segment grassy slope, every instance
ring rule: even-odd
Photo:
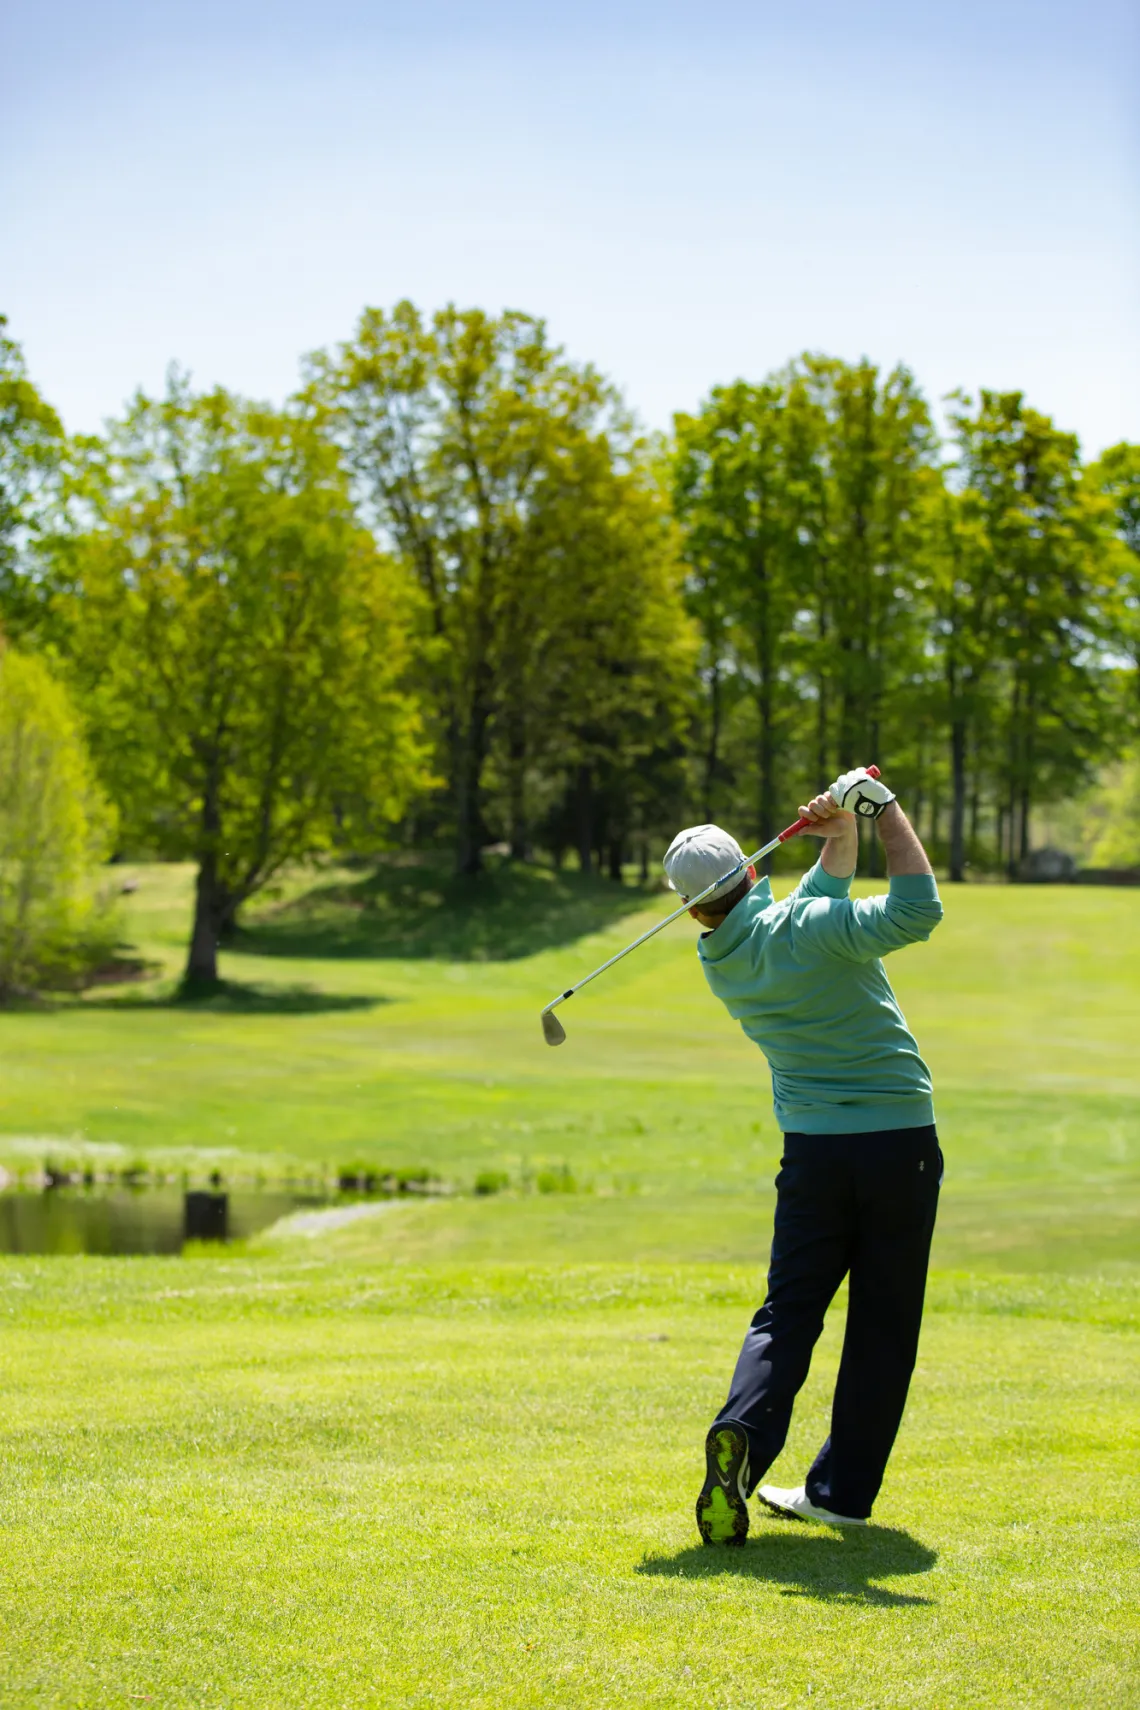
[[[873,1530],[857,1538],[759,1520],[744,1553],[693,1548],[697,1450],[759,1288],[775,1142],[762,1071],[703,993],[683,931],[569,1006],[569,1043],[556,1055],[542,1046],[533,1013],[545,996],[634,932],[599,889],[544,912],[549,948],[531,959],[490,960],[486,932],[465,937],[463,909],[442,907],[419,934],[351,897],[327,908],[317,931],[282,915],[227,965],[262,995],[201,1013],[123,997],[3,1020],[6,1155],[40,1155],[17,1137],[48,1132],[149,1151],[203,1145],[248,1155],[425,1161],[459,1174],[485,1161],[564,1160],[615,1192],[402,1206],[317,1241],[266,1239],[244,1254],[168,1260],[0,1261],[0,1700],[18,1705],[451,1706],[924,1706],[1075,1710],[1136,1704],[1139,1581],[1136,1547],[1140,1284],[1135,1258],[1138,909],[1129,894],[977,889],[954,894],[942,932],[892,969],[940,1083],[940,1123],[951,1169],[918,1379]],[[831,1322],[774,1479],[796,1483],[823,1432],[838,1331]],[[185,876],[145,872],[135,915],[144,943],[174,962]],[[453,941],[455,961],[424,955]]]
[[[720,1257],[748,1257],[778,1151],[764,1064],[705,991],[682,923],[567,1005],[568,1043],[555,1053],[542,1043],[535,1012],[549,995],[617,947],[665,904],[659,897],[639,916],[637,894],[535,880],[528,891],[507,890],[478,935],[460,898],[415,912],[399,892],[386,912],[351,893],[307,926],[280,912],[225,961],[230,976],[260,985],[255,998],[191,1011],[159,1002],[169,983],[124,990],[52,1012],[5,1016],[0,1094],[0,1164],[67,1149],[70,1135],[149,1154],[200,1148],[226,1160],[286,1158],[429,1165],[463,1181],[481,1166],[564,1162],[600,1187],[652,1189],[677,1230],[698,1192],[719,1194]],[[1140,1194],[1140,1053],[1140,902],[1132,892],[972,887],[950,894],[948,917],[928,946],[891,958],[891,972],[934,1071],[949,1177],[942,1229],[943,1260],[1073,1268],[1130,1257]],[[135,937],[169,972],[176,968],[186,921],[187,871],[144,868],[132,909]],[[515,952],[525,927],[551,947],[529,958],[484,959],[498,945]],[[708,1255],[708,1218],[702,1210],[693,1236]],[[437,959],[448,943],[465,959]]]

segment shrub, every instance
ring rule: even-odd
[[[63,687],[53,679],[43,662],[6,648],[0,653],[0,999],[38,988],[80,983],[94,965],[107,958],[115,939],[106,906],[93,895],[90,870],[108,855],[113,825],[112,811],[97,784],[79,723]]]
[[[538,1171],[535,1178],[535,1185],[539,1193],[545,1194],[562,1193],[576,1193],[577,1183],[568,1166],[564,1163],[559,1169],[545,1168]]]
[[[491,1169],[484,1169],[475,1177],[474,1190],[477,1195],[493,1195],[506,1189],[509,1185],[509,1177],[507,1173],[499,1170]]]

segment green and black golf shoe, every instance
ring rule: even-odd
[[[750,1527],[746,1498],[749,1456],[747,1439],[742,1429],[731,1423],[713,1425],[706,1440],[706,1478],[696,1505],[696,1520],[704,1544],[743,1545]]]

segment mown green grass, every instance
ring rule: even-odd
[[[492,1163],[517,1184],[508,1195],[390,1206],[331,1235],[270,1234],[243,1250],[144,1260],[0,1259],[0,1702],[24,1706],[568,1706],[1097,1709],[1138,1704],[1140,1289],[1137,1139],[1140,900],[1127,893],[978,887],[948,893],[948,919],[928,946],[892,960],[895,981],[935,1072],[947,1175],[919,1371],[873,1528],[853,1536],[759,1518],[743,1552],[701,1550],[691,1518],[705,1434],[763,1283],[778,1145],[762,1063],[705,995],[686,928],[676,929],[567,1006],[568,1045],[549,1052],[536,1026],[540,1003],[636,931],[665,900],[537,875],[502,880],[478,921],[467,897],[441,885],[410,924],[407,875],[378,885],[344,874],[321,900],[272,910],[224,962],[235,989],[207,1008],[170,1003],[185,922],[187,873],[148,867],[131,905],[130,938],[158,967],[151,982],[0,1020],[0,1162],[33,1163],[47,1151],[219,1162],[227,1171],[290,1162],[428,1164],[461,1185]],[[841,1324],[833,1312],[774,1480],[798,1483],[823,1433]],[[581,1191],[543,1196],[519,1185],[543,1163],[568,1164]]]
[[[320,1255],[128,1262],[58,1261],[1,1268],[4,1477],[0,1483],[0,1695],[18,1705],[447,1706],[899,1706],[1089,1709],[1136,1704],[1139,1344],[1135,1285],[1101,1282],[1066,1289],[1063,1313],[1051,1284],[936,1279],[913,1398],[874,1527],[859,1536],[758,1518],[744,1551],[702,1550],[691,1522],[702,1438],[754,1300],[753,1276],[722,1266],[393,1266],[339,1254],[335,1237]],[[823,1432],[837,1337],[830,1327],[775,1478],[797,1483]]]
[[[703,988],[688,923],[680,923],[565,1006],[569,1041],[555,1052],[542,1043],[536,1012],[548,997],[616,949],[668,902],[572,875],[493,880],[488,919],[502,923],[503,958],[490,957],[491,927],[470,925],[471,903],[426,874],[418,927],[405,874],[371,903],[370,880],[334,878],[319,903],[271,905],[223,968],[238,990],[211,1007],[169,1002],[184,943],[190,881],[187,869],[143,868],[128,907],[128,937],[161,971],[151,983],[94,993],[82,1003],[4,1017],[0,1038],[0,1164],[19,1165],[91,1144],[175,1161],[196,1153],[229,1170],[300,1162],[431,1168],[467,1187],[482,1167],[504,1168],[516,1182],[547,1164],[568,1165],[580,1186],[654,1196],[675,1230],[689,1220],[698,1253],[709,1255],[708,1219],[693,1197],[714,1194],[725,1244],[712,1256],[747,1259],[764,1216],[779,1149],[763,1061]],[[1077,1269],[1135,1258],[1133,1227],[1140,1203],[1140,897],[1124,890],[975,886],[947,892],[947,917],[928,945],[891,958],[891,973],[935,1075],[940,1132],[948,1164],[941,1261]],[[544,948],[530,958],[516,955],[524,925]],[[337,956],[282,955],[300,944]],[[457,960],[425,955],[456,942]]]

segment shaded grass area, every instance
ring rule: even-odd
[[[866,1535],[811,1531],[758,1514],[742,1552],[696,1548],[691,1509],[702,1468],[700,1445],[752,1306],[752,1278],[722,1266],[384,1265],[338,1238],[326,1249],[196,1260],[10,1262],[0,1265],[0,1452],[0,1688],[9,1703],[101,1708],[134,1703],[465,1707],[729,1705],[761,1710],[808,1702],[858,1710],[1010,1705],[1081,1710],[1134,1703],[1140,1575],[1135,1547],[1140,1349],[1137,1286],[1090,1281],[1068,1291],[1062,1317],[1051,1281],[936,1278],[912,1401],[876,1518]],[[824,1431],[839,1326],[829,1324],[774,1481],[798,1482]]]
[[[828,1530],[767,1530],[753,1540],[753,1546],[726,1556],[697,1544],[666,1555],[649,1556],[636,1571],[647,1575],[706,1580],[723,1578],[726,1573],[784,1588],[785,1595],[883,1608],[934,1606],[934,1598],[895,1589],[878,1582],[929,1573],[938,1560],[937,1551],[901,1529],[877,1526],[866,1534]]]
[[[118,1015],[125,1009],[170,1010],[192,1013],[249,1016],[315,1015],[369,1010],[390,1000],[380,994],[340,993],[305,984],[286,984],[225,979],[210,987],[197,990],[171,989],[167,983],[137,986],[120,996],[110,997],[87,994],[83,1008],[90,1010],[107,1009]]]
[[[378,958],[494,961],[524,958],[603,930],[644,907],[652,892],[581,872],[494,862],[479,877],[462,878],[448,872],[445,855],[432,862],[425,858],[388,859],[366,874],[328,879],[304,893],[250,909],[232,948],[236,953],[293,958]]]

